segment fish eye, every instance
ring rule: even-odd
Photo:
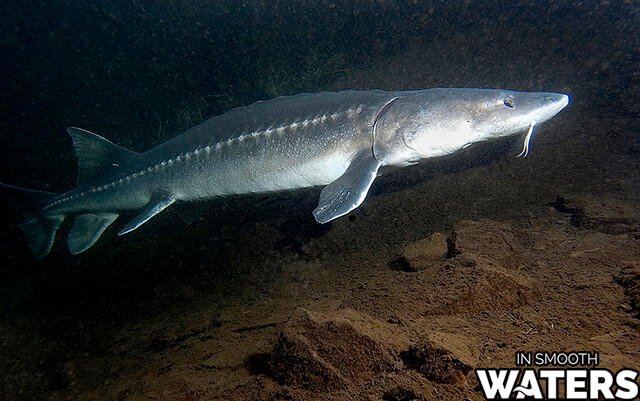
[[[505,106],[509,108],[513,108],[515,107],[512,102],[508,99],[504,99],[503,102]]]

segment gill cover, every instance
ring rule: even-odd
[[[413,164],[419,160],[419,156],[408,146],[405,140],[406,133],[411,131],[415,127],[414,117],[416,113],[416,106],[415,102],[412,98],[402,97],[395,97],[385,104],[378,113],[373,124],[373,151],[374,157],[384,165],[401,165],[401,166]]]

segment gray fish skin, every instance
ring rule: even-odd
[[[344,173],[354,152],[363,147],[371,147],[371,125],[376,114],[389,98],[389,93],[382,91],[345,91],[334,93],[303,94],[259,102],[249,106],[236,108],[222,115],[217,116],[150,150],[124,161],[97,180],[86,183],[56,199],[46,212],[54,214],[87,211],[109,211],[142,208],[149,200],[153,192],[159,189],[167,189],[179,201],[190,201],[224,195],[274,191],[328,184]],[[100,189],[84,198],[70,199],[93,188]],[[105,189],[100,188],[113,183],[117,183]]]
[[[67,241],[72,253],[80,253],[91,247],[122,210],[142,208],[142,212],[120,231],[120,235],[132,231],[176,201],[189,201],[233,194],[276,191],[321,185],[328,185],[321,191],[319,205],[314,212],[317,222],[324,223],[344,215],[361,204],[381,166],[402,166],[412,164],[422,159],[447,155],[476,142],[520,133],[529,128],[526,145],[534,126],[551,118],[568,104],[568,95],[546,92],[520,92],[496,89],[452,88],[436,88],[416,91],[384,91],[380,90],[328,92],[283,97],[235,109],[215,117],[144,153],[131,152],[89,132],[76,128],[69,128],[80,164],[79,187],[57,196],[26,190],[1,184],[0,189],[7,197],[19,195],[38,212],[29,214],[21,225],[33,253],[40,258],[48,253],[58,226],[67,214],[78,215]]]

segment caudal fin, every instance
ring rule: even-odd
[[[24,219],[18,226],[24,232],[29,248],[36,258],[41,259],[45,257],[49,252],[54,240],[56,232],[66,216],[62,215],[46,215],[41,211],[42,207],[48,203],[51,198],[59,195],[50,192],[25,189],[0,183],[0,195],[3,197],[22,214]]]

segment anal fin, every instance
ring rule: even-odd
[[[175,202],[175,199],[172,195],[165,191],[160,191],[153,194],[151,198],[147,204],[137,216],[128,222],[122,230],[117,235],[124,235],[136,229],[157,214],[161,212]]]
[[[114,213],[88,213],[76,216],[73,227],[70,232],[67,238],[67,244],[72,254],[78,254],[84,252],[94,244],[108,227],[117,219],[119,215]]]
[[[325,223],[348,213],[359,206],[364,200],[372,184],[376,177],[381,164],[374,156],[370,149],[366,149],[357,154],[343,175],[325,187],[321,192],[318,207],[312,212],[319,223]]]

